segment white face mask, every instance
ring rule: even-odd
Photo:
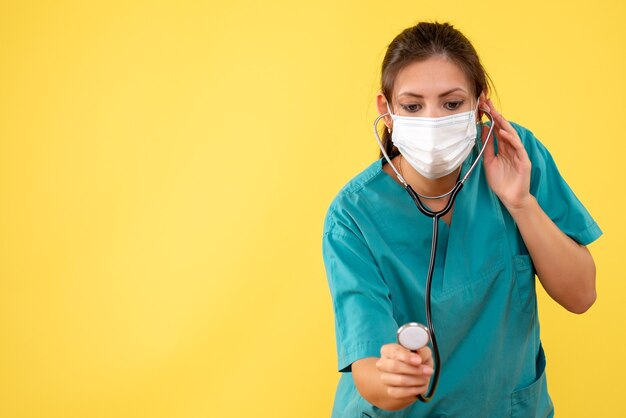
[[[392,142],[403,156],[415,170],[425,177],[431,179],[436,179],[451,173],[462,164],[469,154],[475,142],[477,132],[476,119],[475,115],[478,108],[478,101],[475,109],[466,112],[435,118],[398,116],[391,113],[387,102],[388,109],[393,121]]]

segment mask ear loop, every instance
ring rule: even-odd
[[[376,138],[382,153],[389,164],[391,166],[397,177],[406,189],[408,186],[408,184],[398,170],[396,169],[384,148],[384,147],[378,133],[377,129],[377,125],[380,120],[381,119],[386,116],[393,116],[389,107],[389,102],[390,101],[386,100],[386,105],[389,113],[382,114],[378,116],[374,122],[373,128],[374,132]]]
[[[405,188],[409,186],[403,177],[395,167],[392,162],[384,148],[384,147],[378,133],[377,129],[377,125],[380,120],[384,117],[390,115],[390,113],[385,113],[378,116],[374,122],[373,128],[375,137],[384,156],[390,166],[391,166],[397,177],[404,186]]]
[[[484,109],[479,109],[487,115],[491,123],[489,127],[490,128],[484,143],[482,146],[480,151],[476,159],[467,172],[461,181],[462,185],[466,181],[469,176],[484,153],[485,149],[489,142],[490,138],[492,138],[492,134],[494,127],[494,118],[488,110]],[[481,126],[481,138],[482,136],[482,126],[483,124],[481,120],[480,124]],[[477,108],[478,110],[478,105]]]
[[[472,123],[476,124],[476,116],[478,113],[479,109],[480,97],[478,97],[477,102],[475,108],[471,109],[471,111],[468,117],[468,121],[467,130],[469,131],[471,124]]]
[[[391,111],[389,107],[389,101],[386,101],[386,105],[388,110],[388,114],[391,116],[394,116]]]

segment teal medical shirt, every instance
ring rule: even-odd
[[[482,162],[478,164],[457,196],[450,227],[440,219],[437,256],[432,284],[432,315],[441,357],[441,372],[439,385],[432,401],[428,403],[418,401],[399,411],[385,411],[371,404],[358,393],[352,378],[351,363],[365,357],[379,357],[382,344],[395,343],[398,326],[408,322],[426,323],[424,302],[425,284],[431,244],[432,219],[421,213],[405,189],[381,168],[386,159],[380,158],[350,180],[337,194],[328,208],[323,227],[322,253],[334,311],[338,369],[342,373],[336,391],[332,417],[548,417],[554,414],[545,376],[545,355],[541,344],[535,288],[535,269],[514,220],[487,184]],[[544,211],[562,231],[581,244],[589,244],[603,233],[561,176],[550,154],[532,132],[515,122],[510,122],[518,133],[532,162],[531,191]],[[478,153],[478,145],[462,165],[462,175],[467,172]]]

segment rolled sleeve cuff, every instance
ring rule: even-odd
[[[579,231],[574,234],[569,235],[581,245],[587,245],[591,243],[600,237],[603,233],[601,229],[595,221],[585,229],[581,231]]]
[[[377,341],[373,342],[365,342],[349,347],[342,351],[338,359],[338,372],[351,372],[351,366],[354,361],[368,357],[380,357],[380,351],[382,346],[389,343],[389,341]]]

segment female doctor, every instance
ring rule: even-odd
[[[451,195],[435,199],[451,190],[470,168],[486,140],[487,148],[455,199],[452,209],[438,221],[438,243],[431,288],[432,318],[440,354],[440,364],[434,364],[432,350],[427,346],[414,352],[397,344],[397,330],[403,323],[416,322],[426,324],[424,304],[426,277],[430,254],[432,219],[422,214],[382,152],[377,159],[348,182],[332,200],[324,220],[322,253],[333,305],[340,377],[335,396],[332,417],[548,417],[554,414],[545,373],[546,358],[541,344],[535,288],[535,273],[549,296],[570,312],[584,313],[596,300],[594,260],[586,247],[603,233],[561,176],[549,152],[529,129],[502,116],[490,100],[486,73],[470,41],[450,24],[422,22],[401,32],[389,45],[382,64],[381,89],[376,102],[385,125],[381,143],[395,168],[432,211],[442,210]],[[446,136],[446,125],[467,115],[470,136]],[[428,392],[435,367],[441,367],[437,389],[430,402],[420,402],[416,396]],[[485,111],[493,117],[482,123]]]

